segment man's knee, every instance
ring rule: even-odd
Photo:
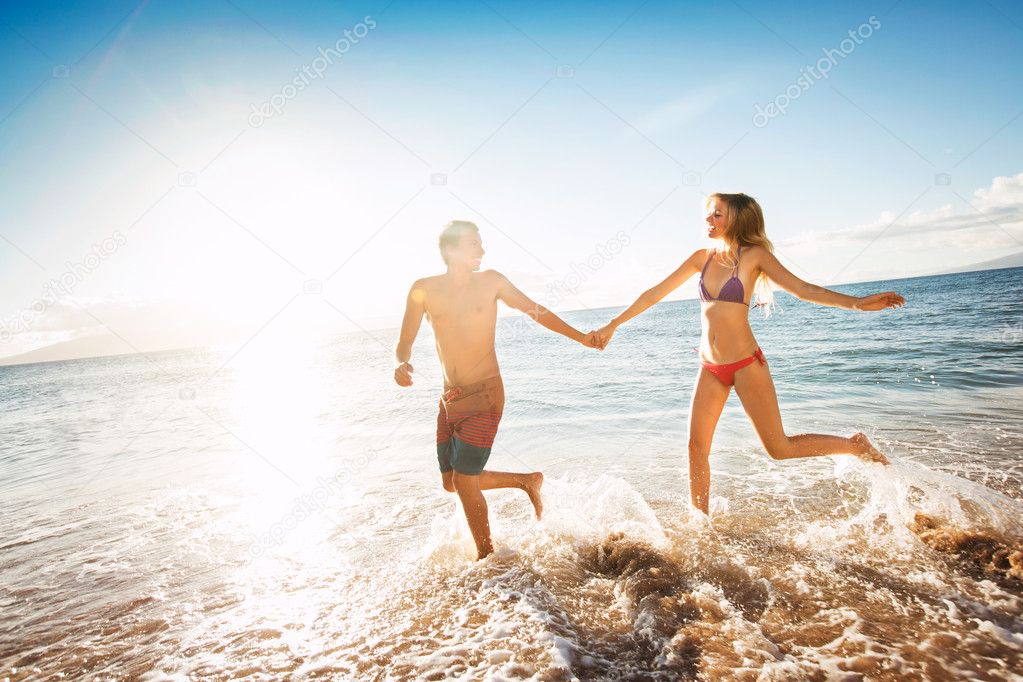
[[[457,492],[453,482],[453,471],[448,471],[442,473],[442,485],[445,491],[450,492]]]
[[[452,473],[452,481],[453,491],[458,492],[466,492],[475,489],[479,489],[479,477],[465,474],[461,474],[456,471]]]

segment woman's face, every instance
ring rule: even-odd
[[[707,207],[706,223],[708,224],[707,236],[713,239],[723,239],[727,217],[727,205],[723,200],[716,198],[712,198]]]

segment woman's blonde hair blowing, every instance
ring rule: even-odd
[[[724,240],[732,251],[737,252],[739,247],[761,246],[773,253],[774,249],[773,245],[766,235],[765,222],[762,209],[755,199],[743,193],[711,193],[706,200],[707,205],[714,198],[727,204],[727,216],[724,232]],[[761,273],[754,286],[754,295],[757,301],[756,305],[765,307],[765,313],[769,315],[774,299],[769,280],[765,274]]]

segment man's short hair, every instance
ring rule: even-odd
[[[479,232],[477,225],[469,221],[455,220],[446,224],[442,230],[439,237],[439,248],[443,261],[447,263],[446,249],[457,246],[462,236],[469,232]]]

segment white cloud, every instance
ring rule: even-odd
[[[990,186],[973,191],[972,207],[953,195],[953,201],[931,210],[917,210],[906,213],[889,210],[883,211],[871,223],[825,232],[812,231],[777,243],[779,256],[802,275],[824,283],[858,281],[914,276],[969,265],[1018,251],[1023,245],[1023,173],[1010,177],[995,177]]]
[[[73,298],[62,298],[47,305],[42,311],[26,309],[17,315],[5,318],[3,327],[8,333],[4,334],[0,346],[0,357],[16,355],[66,341],[94,337],[110,337],[112,345],[110,352],[123,352],[133,347],[146,351],[225,342],[250,332],[261,323],[259,317],[238,315],[234,300],[211,300],[204,310],[180,301],[158,299],[139,299],[120,296],[88,297],[77,296]]]
[[[1023,172],[1013,176],[1000,176],[995,178],[989,188],[980,188],[974,192],[974,205],[983,210],[1006,207],[1018,207],[1023,206]]]

